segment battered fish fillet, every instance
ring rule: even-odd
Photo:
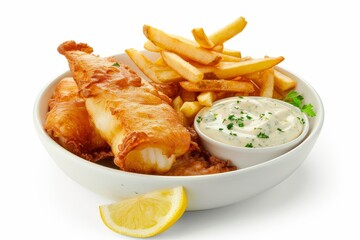
[[[49,111],[47,114],[45,122],[45,130],[52,138],[67,150],[87,160],[94,162],[112,156],[111,150],[108,144],[103,140],[93,124],[90,120],[86,109],[84,100],[78,95],[78,87],[72,78],[63,78],[57,85],[53,95],[49,102]]]
[[[58,51],[67,58],[73,77],[79,88],[80,94],[85,100],[86,108],[91,118],[103,139],[109,144],[115,157],[114,162],[120,169],[133,172],[153,174],[163,174],[171,168],[176,158],[186,153],[190,145],[190,133],[181,123],[174,109],[168,104],[169,98],[155,90],[152,86],[142,79],[126,65],[117,63],[112,58],[101,58],[92,54],[92,48],[85,44],[68,41],[58,46]]]

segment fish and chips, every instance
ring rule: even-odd
[[[95,162],[102,159],[112,157],[115,165],[121,170],[147,174],[186,176],[218,173],[236,170],[228,160],[215,158],[202,148],[192,127],[195,115],[205,106],[211,106],[213,102],[219,99],[232,96],[251,96],[256,95],[266,97],[283,98],[284,94],[296,86],[296,82],[274,67],[285,59],[281,56],[260,58],[242,57],[241,51],[224,48],[227,41],[243,31],[248,22],[242,16],[212,34],[206,35],[204,28],[195,28],[191,31],[194,40],[171,34],[145,24],[142,31],[147,39],[143,47],[147,50],[159,56],[154,62],[141,51],[131,48],[125,49],[126,53],[148,79],[143,79],[126,65],[116,61],[113,57],[104,58],[93,54],[93,50],[88,44],[65,41],[57,49],[68,61],[72,77],[66,78],[59,82],[50,101],[45,125],[45,129],[50,136],[67,150],[87,160]]]

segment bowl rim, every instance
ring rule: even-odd
[[[320,133],[323,126],[325,116],[324,105],[317,91],[305,80],[294,72],[279,66],[276,66],[275,68],[298,79],[312,91],[315,98],[319,104],[317,107],[317,113],[316,118],[318,118],[318,123],[310,130],[301,143],[289,151],[279,156],[264,162],[251,166],[245,168],[241,168],[236,170],[222,173],[204,175],[186,176],[176,176],[154,175],[129,172],[123,171],[119,169],[115,169],[88,161],[66,150],[57,143],[48,135],[44,129],[42,119],[45,116],[40,116],[41,105],[44,100],[46,94],[49,94],[50,89],[54,88],[56,83],[65,77],[72,76],[69,70],[63,72],[42,87],[35,100],[33,107],[33,121],[35,129],[40,138],[41,141],[46,141],[58,151],[73,158],[77,163],[96,170],[106,172],[110,174],[115,174],[134,177],[134,178],[143,179],[148,181],[149,179],[163,181],[165,178],[168,181],[174,182],[203,181],[216,180],[226,178],[230,178],[235,175],[246,173],[275,164],[291,153],[298,150],[309,141]],[[125,53],[122,53],[111,56],[115,58],[119,58],[124,57]]]

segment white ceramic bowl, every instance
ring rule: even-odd
[[[51,157],[63,172],[75,181],[92,191],[113,200],[119,200],[158,189],[173,187],[183,185],[186,191],[188,199],[188,205],[187,210],[199,210],[215,208],[235,203],[261,193],[275,186],[293,173],[307,157],[314,145],[322,129],[324,118],[324,111],[322,101],[314,89],[306,82],[299,77],[283,69],[277,68],[298,81],[296,90],[302,94],[308,103],[312,103],[317,114],[315,118],[310,119],[310,128],[308,134],[301,144],[288,152],[267,162],[230,172],[218,174],[201,176],[156,176],[126,172],[89,162],[65,150],[48,136],[44,130],[43,126],[48,108],[48,101],[51,96],[57,82],[66,76],[71,76],[68,71],[59,76],[42,89],[34,105],[34,125],[39,138]],[[118,61],[127,64],[141,75],[145,77],[125,54],[114,56]],[[148,53],[154,60],[156,55]]]
[[[304,121],[303,131],[301,133],[298,137],[284,144],[261,148],[252,148],[242,147],[231,145],[224,143],[212,138],[202,131],[197,120],[199,116],[203,116],[204,114],[210,108],[202,108],[196,116],[194,122],[194,127],[200,138],[201,142],[205,149],[211,153],[212,155],[221,159],[231,160],[233,164],[237,167],[241,169],[259,164],[267,161],[277,157],[289,151],[301,143],[308,134],[309,126],[309,121],[307,116],[303,113],[296,107],[292,105],[280,100],[272,99],[272,101],[277,102],[278,105],[282,105],[293,111],[298,113]],[[238,99],[238,97],[232,97],[219,100],[214,102],[213,106],[224,103],[224,102],[235,101],[234,99]],[[259,97],[243,97],[254,100],[263,98]]]

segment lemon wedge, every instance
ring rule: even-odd
[[[144,194],[133,198],[127,199],[114,203],[106,205],[101,205],[99,209],[102,220],[107,227],[116,232],[121,234],[133,237],[150,237],[160,233],[166,230],[174,224],[182,215],[185,211],[187,204],[187,198],[183,187],[180,186],[175,188],[159,190]]]

